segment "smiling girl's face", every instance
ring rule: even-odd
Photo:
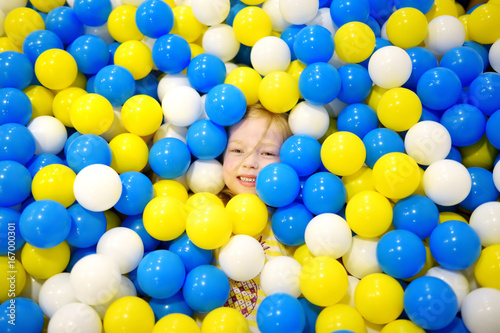
[[[248,118],[243,120],[231,128],[229,133],[228,144],[224,155],[223,172],[223,178],[226,185],[233,194],[248,193],[256,194],[255,181],[260,170],[264,167],[272,163],[280,162],[279,152],[284,141],[283,134],[279,127],[273,122],[269,123],[269,119],[262,117],[256,118]]]

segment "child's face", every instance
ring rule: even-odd
[[[280,162],[279,154],[283,141],[282,133],[273,122],[265,134],[268,120],[263,118],[257,118],[255,119],[246,119],[234,126],[229,134],[228,143],[224,156],[223,169],[223,178],[227,186],[234,194],[247,193],[251,193],[256,194],[255,181],[260,170],[267,165],[276,162]]]

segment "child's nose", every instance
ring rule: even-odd
[[[256,153],[254,152],[253,152],[247,156],[243,162],[243,166],[247,168],[253,168],[257,169],[258,167],[258,157]]]

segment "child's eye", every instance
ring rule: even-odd
[[[272,152],[264,152],[263,154],[266,156],[276,156],[276,154]]]
[[[241,153],[243,152],[239,149],[235,149],[237,148],[229,150],[234,153]]]

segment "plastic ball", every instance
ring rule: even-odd
[[[331,123],[328,112],[324,106],[320,105],[315,105],[306,101],[302,101],[293,107],[289,114],[288,121],[291,130],[294,135],[307,135],[317,140],[323,137],[327,133],[330,123]]]
[[[253,237],[246,235],[235,235],[223,246],[220,248],[219,255],[219,263],[220,267],[227,277],[235,281],[247,281],[256,277],[261,271],[264,265],[265,260],[264,251],[260,243]]]
[[[467,104],[456,104],[445,111],[441,117],[440,122],[448,131],[451,137],[453,146],[460,147],[469,146],[479,141],[483,136],[488,127],[486,119],[483,113],[475,106]],[[488,139],[495,145],[497,141]],[[490,126],[494,123],[493,119]],[[494,138],[494,133],[491,137]],[[492,133],[491,129],[489,133]],[[485,133],[488,136],[488,132]]]
[[[332,0],[330,7],[330,11],[332,19],[336,26],[340,27],[345,24],[353,21],[366,22],[368,18],[370,11],[370,6],[369,1],[365,0],[361,1],[353,2],[341,0]]]
[[[84,34],[84,25],[78,18],[72,8],[65,6],[60,6],[62,7],[57,7],[51,10],[47,15],[45,22],[46,29],[55,33],[60,39],[64,45],[68,45],[78,37]]]
[[[446,158],[450,152],[452,142],[450,134],[445,127],[438,122],[430,121],[421,121],[411,127],[406,134],[404,140],[406,153],[413,158],[418,163],[422,165],[429,165],[434,162]]]
[[[122,221],[121,226],[130,229],[137,233],[141,239],[144,246],[144,252],[148,252],[152,251],[157,248],[161,241],[153,237],[149,234],[144,225],[142,215],[138,214],[139,215],[129,216]]]
[[[209,265],[212,261],[212,251],[208,250],[202,249],[193,244],[185,232],[181,236],[172,241],[168,249],[179,256],[183,262],[187,273],[194,268],[201,265]]]
[[[440,66],[448,68],[457,74],[462,84],[462,87],[468,87],[473,80],[483,72],[483,61],[480,55],[475,50],[465,46],[460,46],[450,50],[444,54],[440,62]],[[471,64],[467,66],[463,64]]]
[[[120,213],[128,215],[136,215],[142,213],[145,207],[153,197],[153,186],[149,178],[137,171],[130,171],[121,174],[120,176],[122,183],[122,193],[120,198],[114,207]]]
[[[167,331],[169,332],[176,333],[186,332],[189,333],[197,333],[201,332],[199,327],[195,320],[191,317],[187,315],[180,313],[172,313],[159,320],[155,325],[153,331],[155,333],[159,333]]]
[[[372,130],[366,134],[363,138],[363,142],[366,148],[366,163],[369,167],[373,168],[373,167],[379,158],[386,154],[395,152],[404,153],[404,142],[402,138],[394,131],[390,129],[386,128],[378,128]]]
[[[180,236],[184,231],[186,227],[186,222],[187,214],[182,202],[175,198],[167,196],[163,197],[157,197],[151,200],[146,206],[143,213],[144,225],[147,232],[153,237],[159,240],[164,241],[172,240]]]
[[[252,66],[258,73],[264,76],[275,71],[285,71],[289,66],[291,59],[291,55],[290,50],[285,41],[275,36],[267,36],[257,41],[253,47],[250,54]]]
[[[201,265],[191,270],[187,275],[183,287],[183,295],[186,302],[192,309],[199,312],[206,313],[224,305],[229,295],[230,289],[229,280],[222,270],[212,265]]]
[[[371,55],[368,65],[369,74],[375,85],[388,89],[396,88],[402,86],[410,77],[412,70],[412,60],[405,50],[396,46],[387,46],[379,49]]]
[[[369,58],[372,54],[375,48],[376,37],[372,29],[367,24],[356,21],[349,22],[339,27],[334,36],[335,48],[335,52],[340,59],[348,63],[359,63]],[[396,59],[393,60],[385,62],[383,66],[389,66],[394,67]],[[385,67],[389,69],[393,68]]]
[[[200,92],[205,93],[209,92],[214,87],[223,83],[226,76],[226,69],[223,61],[215,55],[206,53],[202,53],[194,57],[190,62],[187,68],[187,74],[189,82],[193,88]]]
[[[332,134],[326,138],[321,147],[321,159],[327,170],[336,175],[341,176],[346,176],[356,173],[362,166],[366,156],[366,150],[361,139],[354,134],[349,132],[341,131]]]
[[[409,284],[405,291],[404,298],[404,305],[406,313],[412,322],[425,329],[440,329],[445,327],[451,323],[457,314],[458,308],[457,298],[452,288],[445,282],[437,277],[429,276],[425,276],[416,279]],[[438,304],[440,311],[440,316],[434,315]]]
[[[361,103],[354,103],[348,105],[342,110],[338,116],[337,121],[337,127],[339,131],[345,131],[350,132],[356,135],[360,138],[363,139],[366,134],[371,131],[377,128],[379,124],[379,120],[376,113],[372,108],[365,104]]]
[[[26,125],[30,119],[32,114],[32,105],[30,100],[26,94],[21,90],[14,88],[0,88],[0,124],[13,123],[17,123],[22,125]]]
[[[111,149],[112,157],[110,166],[119,174],[130,171],[135,171],[139,172],[144,169],[148,162],[148,155],[149,153],[147,144],[142,138],[135,134],[129,133],[123,133],[115,136],[109,143],[109,148]]]
[[[470,14],[468,22],[468,26],[469,38],[473,41],[483,44],[491,44],[495,42],[500,36],[494,28],[495,26],[495,20],[499,17],[500,13],[500,9],[497,3],[488,3],[487,6],[479,6],[474,10]]]
[[[478,288],[478,289],[471,291],[466,297],[463,303],[461,312],[463,321],[467,329],[473,331],[477,330],[482,332],[493,333],[497,326],[499,321],[497,311],[495,310],[500,302],[500,293],[497,289],[491,288]]]
[[[49,278],[54,275],[62,272],[68,264],[70,259],[70,250],[68,245],[65,241],[58,245],[47,248],[41,248],[33,246],[28,243],[24,245],[21,254],[21,260],[27,273],[34,278],[44,280]]]
[[[59,90],[69,87],[76,79],[78,70],[77,63],[73,57],[69,52],[59,49],[49,49],[40,54],[36,61],[34,68],[36,76],[42,85],[50,89]]]
[[[207,204],[194,208],[188,215],[186,223],[186,232],[188,236],[195,245],[203,249],[212,250],[220,247],[227,243],[231,235],[232,229],[232,222],[228,213],[223,206],[220,206],[216,204]]]
[[[500,108],[500,104],[498,100],[499,93],[494,88],[500,81],[500,74],[493,72],[487,72],[480,75],[474,79],[471,83],[469,87],[467,97],[470,104],[478,108],[482,111],[485,116],[489,116],[491,115]]]
[[[479,141],[472,145],[465,147],[459,147],[459,151],[462,158],[461,162],[464,166],[469,167],[481,167],[486,169],[490,169],[494,166],[496,157],[499,151],[488,141],[486,136],[483,136]]]
[[[68,212],[71,218],[71,230],[66,240],[69,244],[78,248],[85,248],[96,245],[99,240],[106,230],[106,218],[103,212],[92,212],[83,208],[80,204],[75,204],[68,208]]]
[[[135,15],[135,19],[138,29],[146,36],[152,38],[158,38],[170,32],[174,23],[174,16],[171,8],[166,2],[153,0],[149,0],[141,3],[137,8]]]
[[[7,207],[14,206],[20,204],[27,199],[31,191],[31,181],[32,181],[30,173],[26,167],[19,163],[14,161],[10,161],[0,161],[0,183],[2,187],[2,191],[0,193],[0,206]]]
[[[489,62],[491,66],[496,72],[500,72],[500,42],[494,42],[490,48],[488,55]]]
[[[109,33],[118,43],[122,43],[131,40],[141,40],[144,36],[137,26],[136,19],[137,11],[137,7],[129,4],[123,4],[113,9],[108,17],[107,24]]]
[[[333,174],[328,172],[319,172],[312,175],[305,181],[302,193],[304,204],[309,211],[316,215],[327,213],[338,213],[345,203],[346,199],[346,190],[340,178]]]
[[[362,191],[352,197],[347,204],[346,209],[346,220],[350,228],[357,234],[364,237],[375,237],[379,236],[387,230],[391,224],[393,215],[392,208],[387,198],[375,191]]]
[[[493,245],[483,249],[474,267],[474,275],[477,281],[481,287],[499,289],[498,281],[500,262],[500,245]]]
[[[407,197],[415,191],[419,185],[421,178],[419,168],[414,159],[407,155],[399,152],[385,154],[378,159],[373,168],[374,185],[378,192],[389,198],[396,199],[401,199]]]
[[[184,203],[188,199],[188,195],[187,190],[182,183],[176,180],[169,180],[163,179],[158,181],[153,184],[154,197],[163,196],[169,196],[174,197],[178,199]]]
[[[191,162],[191,155],[187,146],[181,140],[174,138],[165,138],[156,142],[152,147],[149,154],[149,162],[152,169],[156,174],[163,178],[172,179],[180,176],[186,172]]]
[[[223,167],[221,162],[215,159],[204,160],[202,159],[197,159],[191,164],[185,175],[186,177],[187,185],[191,191],[195,193],[206,192],[216,194],[220,192],[224,187]]]
[[[75,39],[68,47],[68,51],[73,57],[77,64],[79,71],[85,74],[95,74],[102,68],[108,64],[109,58],[109,54],[108,47],[104,40],[97,36],[91,35],[84,35]]]
[[[252,47],[259,40],[264,37],[271,35],[272,29],[272,23],[268,14],[261,8],[254,6],[249,6],[241,9],[235,16],[232,25],[237,39],[241,44]]]
[[[20,260],[14,259],[12,263],[9,263],[9,260],[7,256],[2,256],[0,259],[0,266],[2,270],[2,282],[0,286],[2,292],[2,296],[0,300],[3,302],[9,299],[8,294],[12,283],[15,287],[14,295],[17,296],[21,294],[26,283],[26,272]],[[16,270],[15,273],[6,273],[13,268],[7,265],[13,265]],[[9,276],[12,274],[14,276]]]
[[[341,87],[341,78],[337,70],[331,65],[327,63],[319,62],[317,63],[313,63],[307,66],[302,72],[299,78],[299,90],[303,98],[308,102],[314,105],[323,105],[332,102],[339,94]]]
[[[500,209],[500,205],[495,201],[493,202],[487,202],[482,204],[475,209],[472,213],[470,217],[469,224],[475,231],[478,235],[481,241],[482,246],[487,247],[494,245],[499,243],[500,237],[500,221],[497,217],[497,213]]]
[[[265,298],[262,302],[257,311],[257,324],[260,331],[265,333],[270,332],[274,332],[277,328],[282,329],[288,332],[302,332],[305,326],[305,314],[299,301],[294,297],[285,293],[276,293]]]
[[[263,230],[267,223],[268,219],[268,212],[266,206],[257,195],[250,193],[242,193],[236,195],[229,200],[226,206],[226,210],[229,214],[231,218],[233,226],[233,234],[237,235],[244,234],[242,235],[256,236]]]
[[[313,217],[312,213],[301,203],[297,202],[294,202],[288,205],[278,208],[273,214],[271,227],[276,238],[283,244],[291,246],[296,246],[304,244],[305,240],[304,236],[307,225]]]
[[[2,74],[0,77],[0,88],[13,88],[22,90],[28,87],[33,77],[33,67],[27,56],[19,52],[13,51],[3,51],[0,56],[0,69],[2,70]]]
[[[335,48],[334,40],[331,32],[323,26],[317,25],[308,25],[300,30],[294,38],[293,48],[293,52],[297,59],[306,65],[309,65],[318,62],[327,62],[332,58]]]
[[[342,256],[342,261],[346,269],[351,276],[361,279],[370,274],[377,273],[382,273],[382,270],[379,265],[377,260],[376,253],[377,246],[379,239],[377,238],[368,238],[357,235],[352,238],[352,244],[348,251]]]
[[[292,109],[297,103],[299,99],[299,89],[297,81],[288,72],[276,71],[271,73],[270,73],[264,77],[259,85],[258,94],[259,99],[263,106],[271,112],[280,113],[286,112]]]
[[[359,103],[365,100],[368,96],[372,88],[372,81],[366,68],[358,64],[345,64],[337,69],[341,79],[341,88],[337,97],[341,101],[348,104]]]
[[[34,175],[32,185],[32,194],[35,200],[50,199],[59,202],[65,207],[69,207],[75,201],[75,197],[73,193],[73,186],[76,176],[75,172],[65,165],[57,164],[53,164],[44,167]]]
[[[75,100],[70,109],[70,119],[75,129],[82,134],[91,134],[100,135],[106,132],[111,127],[114,117],[113,109],[111,103],[106,98],[99,94],[93,93],[83,95]]]
[[[423,178],[423,184],[426,195],[434,202],[439,205],[446,206],[453,206],[463,201],[467,196],[471,189],[472,183],[470,175],[465,166],[453,160],[441,160],[433,163],[425,170]]]
[[[163,111],[157,100],[150,96],[146,95],[134,95],[124,103],[121,109],[121,119],[125,128],[131,133],[143,136],[154,134],[161,124],[163,119]]]
[[[111,2],[106,0],[75,0],[73,7],[76,15],[81,22],[86,25],[91,26],[99,26],[105,24],[112,9]]]
[[[186,209],[187,207],[188,212],[190,212],[196,208],[200,208],[206,204],[213,204],[224,208],[224,204],[222,200],[216,195],[212,193],[206,192],[200,192],[192,195],[191,195],[185,203]]]
[[[36,149],[35,137],[33,135],[25,126],[15,123],[9,123],[0,125],[0,145],[1,149],[0,156],[0,160],[9,160],[18,162],[22,164],[26,164],[34,156]]]
[[[439,67],[425,71],[418,81],[416,91],[423,105],[428,108],[434,110],[444,110],[454,105],[459,99],[462,89],[462,85],[458,76],[451,70],[445,67]]]
[[[470,174],[472,183],[471,184],[471,189],[468,195],[459,205],[463,208],[467,210],[472,212],[479,206],[484,203],[498,200],[499,192],[494,185],[492,172],[486,169],[479,167],[472,167],[467,169]]]
[[[169,314],[173,314],[177,313],[192,317],[194,311],[189,307],[185,301],[181,290],[174,295],[170,297],[164,299],[160,299],[152,298],[149,303],[155,315],[155,319],[158,321]]]
[[[71,168],[77,173],[87,166],[93,164],[99,164],[110,165],[112,158],[111,150],[107,142],[102,138],[96,135],[90,134],[86,134],[80,136],[70,143],[65,154],[68,165]]]
[[[277,256],[279,257],[274,257],[267,261],[260,275],[260,280],[262,289],[267,296],[278,293],[285,293],[297,298],[301,294],[299,282],[299,278],[302,267],[298,261],[292,258],[284,256]]]
[[[357,309],[362,316],[367,320],[376,324],[386,324],[396,319],[403,312],[403,289],[396,279],[385,274],[379,273],[373,273],[361,279],[356,288],[354,294],[354,302]]]
[[[207,116],[211,121],[217,125],[224,126],[230,126],[235,124],[242,119],[246,111],[247,102],[243,91],[237,86],[227,83],[221,83],[210,89],[206,95],[205,103],[204,104]]]
[[[10,252],[12,253],[18,250],[25,244],[25,240],[23,238],[20,233],[19,225],[20,217],[20,213],[12,208],[0,207],[0,234],[2,238],[0,242],[0,255],[5,256]]]
[[[402,229],[410,231],[415,234],[421,239],[425,239],[430,236],[431,232],[439,224],[439,212],[437,206],[427,197],[420,195],[412,195],[408,197],[400,200],[395,205],[393,211],[394,215],[393,220],[393,224],[396,229]]]
[[[27,35],[36,30],[41,30],[45,29],[45,24],[43,19],[39,12],[31,8],[22,6],[12,8],[9,12],[5,12],[5,21],[3,22],[5,35],[7,36],[12,43],[20,48],[22,46],[23,42]]]
[[[148,46],[141,41],[129,40],[122,43],[116,50],[114,56],[114,64],[128,69],[136,81],[147,76],[153,68],[154,62],[153,64],[152,52]]]
[[[447,269],[439,266],[435,266],[428,270],[425,275],[435,277],[440,279],[447,283],[453,290],[457,298],[458,309],[460,309],[466,296],[470,291],[469,283],[467,279],[461,271]]]
[[[406,49],[411,47],[415,47],[422,43],[426,37],[428,22],[423,12],[415,8],[407,7],[405,8],[400,8],[393,12],[389,18],[386,27],[389,40],[393,45]]]
[[[62,151],[67,138],[67,133],[63,124],[55,118],[50,116],[41,116],[32,120],[27,126],[27,127],[35,138],[36,145],[36,149],[35,153],[36,155],[44,153],[57,154]]]
[[[136,268],[143,256],[144,252],[142,241],[138,234],[129,228],[117,227],[106,231],[98,241],[96,249],[96,253],[105,255],[113,259],[118,265],[122,274],[124,274],[129,272]]]
[[[213,26],[221,23],[228,17],[231,7],[230,1],[226,0],[219,1],[216,3],[210,4],[204,1],[200,0],[195,0],[191,5],[193,13],[196,19],[201,23],[208,26]]]
[[[350,248],[352,240],[352,235],[349,226],[345,220],[338,215],[330,213],[323,213],[311,219],[305,230],[305,242],[309,250],[316,256],[327,256],[336,259],[344,255]]]
[[[436,56],[430,51],[424,47],[416,46],[406,50],[412,61],[412,69],[411,74],[409,78],[402,86],[409,89],[415,91],[419,79],[423,73],[430,69],[434,68],[438,66]]]
[[[359,312],[354,307],[344,304],[337,304],[324,308],[318,315],[315,327],[315,332],[321,333],[336,332],[344,333],[355,332],[362,332],[366,331],[365,321]]]
[[[5,332],[20,332],[33,333],[42,331],[44,324],[44,318],[43,313],[38,304],[29,298],[21,297],[16,297],[5,301],[0,306],[0,329]]]
[[[52,109],[54,117],[57,119],[67,127],[73,127],[70,116],[70,110],[71,106],[77,98],[88,93],[84,89],[76,87],[69,87],[58,92],[54,97],[52,101]]]
[[[298,134],[290,137],[282,144],[280,151],[280,158],[281,162],[290,165],[297,173],[299,177],[309,176],[318,169],[321,163],[320,151],[321,147],[318,141],[309,135],[303,134]]]
[[[255,104],[259,101],[258,92],[259,85],[262,80],[261,76],[255,69],[248,67],[238,67],[228,73],[224,82],[224,83],[233,85],[239,88],[244,94],[247,106]]]
[[[35,30],[26,36],[23,42],[22,48],[25,55],[26,55],[33,65],[35,64],[36,60],[40,54],[49,49],[55,49],[53,48],[62,49],[64,47],[62,42],[58,35],[53,32],[49,30]]]
[[[222,330],[232,331],[236,331],[240,330],[243,332],[249,332],[249,326],[247,321],[245,317],[239,311],[229,307],[221,307],[216,309],[215,309],[208,313],[203,320],[201,327],[201,332],[210,332],[221,329]]]
[[[179,73],[185,69],[186,69],[191,59],[191,50],[187,41],[180,36],[172,34],[165,34],[158,38],[155,42],[152,49],[152,58],[155,66],[164,73],[171,74]]]
[[[263,202],[272,207],[283,207],[293,202],[297,196],[300,188],[299,177],[293,168],[286,164],[282,163],[272,163],[261,169],[256,180],[256,188],[258,196],[262,199]]]
[[[102,325],[101,320],[96,310],[89,305],[77,302],[69,303],[62,306],[56,311],[49,321],[48,328],[53,332],[62,332],[69,327],[81,327],[85,326],[89,332],[97,332],[102,330]]]
[[[187,86],[180,86],[168,91],[164,96],[161,103],[165,120],[175,126],[185,127],[190,125],[200,118],[202,111],[201,97],[197,91],[191,87]],[[178,111],[182,109],[182,113]]]
[[[104,317],[103,324],[104,331],[112,333],[113,332],[120,332],[129,333],[143,330],[152,332],[155,325],[155,319],[153,311],[146,301],[141,298],[133,296],[125,296],[112,303],[106,312]]]

